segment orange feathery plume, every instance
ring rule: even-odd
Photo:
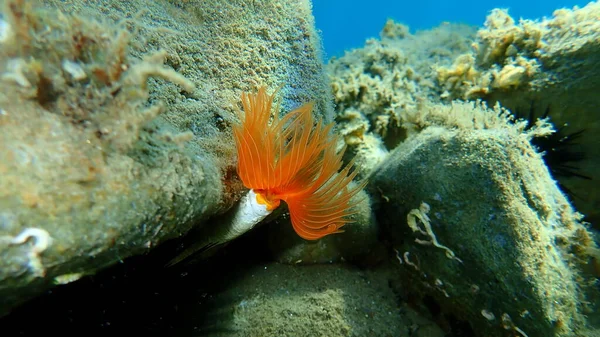
[[[337,137],[330,134],[333,124],[324,125],[320,119],[315,123],[312,114],[313,103],[308,103],[280,118],[278,114],[278,105],[270,123],[274,94],[269,96],[263,86],[256,94],[243,93],[241,98],[244,112],[238,111],[240,123],[234,126],[233,130],[238,156],[238,174],[246,187],[255,191],[258,203],[265,205],[269,211],[278,207],[282,199],[288,206],[293,227],[297,234],[306,240],[315,240],[330,234],[342,232],[340,228],[351,221],[347,217],[355,212],[351,210],[356,204],[350,201],[365,185],[365,181],[353,187],[348,186],[357,174],[356,170],[350,172],[353,165],[353,161],[340,171],[344,150],[336,152]]]

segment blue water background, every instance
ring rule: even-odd
[[[554,10],[561,8],[571,8],[576,5],[583,8],[589,1],[548,0],[476,1],[421,0],[415,1],[387,0],[313,0],[313,8],[317,29],[321,31],[325,55],[323,55],[326,61],[333,56],[342,56],[345,50],[362,47],[366,39],[373,37],[379,37],[379,33],[388,18],[409,26],[412,34],[417,30],[429,29],[438,25],[443,22],[463,23],[482,27],[489,12],[495,8],[506,8],[514,19],[540,19],[544,17],[551,17]]]

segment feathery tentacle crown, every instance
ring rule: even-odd
[[[342,232],[339,228],[352,221],[347,218],[354,213],[352,209],[355,205],[351,200],[365,185],[366,181],[349,188],[349,183],[356,177],[357,171],[350,172],[353,165],[353,161],[342,169],[342,158],[345,148],[336,153],[337,136],[329,135],[333,124],[324,125],[321,119],[315,122],[312,115],[313,103],[307,103],[279,119],[278,104],[273,110],[273,101],[275,93],[269,96],[263,86],[256,94],[243,93],[241,99],[244,112],[238,110],[240,123],[234,125],[233,130],[238,156],[238,174],[246,187],[255,191],[259,203],[266,205],[269,210],[277,209],[282,199],[288,206],[293,227],[297,234],[306,240],[315,240],[330,234]],[[272,109],[275,113],[270,123]]]

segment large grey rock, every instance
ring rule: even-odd
[[[592,285],[593,277],[583,272],[594,246],[589,232],[550,176],[540,154],[535,152],[528,140],[535,134],[540,135],[549,131],[544,124],[525,132],[523,123],[510,123],[499,109],[493,110],[475,103],[454,103],[450,105],[425,105],[404,120],[411,134],[372,175],[371,194],[379,199],[375,207],[378,220],[393,243],[399,263],[403,266],[406,291],[414,295],[431,298],[444,310],[469,323],[479,336],[503,336],[508,333],[526,336],[591,336],[596,332],[585,317],[596,310],[597,289]]]
[[[233,117],[233,105],[238,103],[241,90],[252,90],[256,85],[283,86],[281,103],[285,110],[310,100],[316,100],[317,112],[332,120],[332,108],[328,99],[309,2],[285,1],[278,2],[210,1],[175,2],[163,1],[44,1],[15,1],[1,1],[0,32],[0,315],[25,300],[57,284],[69,282],[133,255],[144,253],[159,243],[186,233],[192,226],[209,226],[208,218],[220,214],[235,202],[243,188],[235,175],[235,153],[229,126]]]

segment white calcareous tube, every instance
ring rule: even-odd
[[[239,204],[235,206],[236,210],[232,213],[233,217],[231,219],[229,227],[230,229],[227,234],[223,237],[224,241],[223,242],[229,241],[236,238],[250,230],[257,224],[261,222],[267,216],[272,212],[267,209],[267,206],[257,202],[257,196],[254,190],[250,190],[247,194],[242,197]]]
[[[241,198],[239,203],[215,221],[216,223],[210,224],[206,232],[202,235],[201,239],[193,244],[168,263],[167,266],[172,266],[188,258],[197,252],[205,251],[211,248],[233,240],[254,228],[258,224],[268,216],[272,211],[268,210],[266,205],[257,202],[257,195],[252,189]]]

